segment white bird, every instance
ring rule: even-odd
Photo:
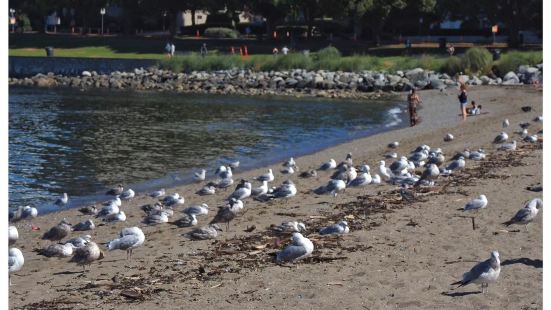
[[[167,212],[160,211],[158,212],[153,212],[149,214],[144,218],[143,223],[148,225],[152,225],[164,223],[167,223],[169,219],[169,216]]]
[[[516,149],[517,144],[515,139],[512,143],[505,143],[501,145],[498,149],[500,150],[507,151],[515,151]]]
[[[91,219],[88,219],[73,226],[73,231],[84,231],[91,230],[95,229],[95,225]]]
[[[306,227],[304,223],[295,221],[291,221],[289,222],[283,222],[282,224],[275,226],[271,227],[273,231],[279,233],[288,233],[301,232],[306,231]]]
[[[229,199],[234,198],[238,200],[242,200],[247,198],[251,196],[251,193],[252,187],[251,183],[246,181],[242,181],[242,186],[235,190],[228,198]]]
[[[487,207],[488,201],[485,195],[481,194],[479,197],[472,200],[465,205],[464,208],[465,211],[474,210],[479,210]]]
[[[270,195],[271,198],[288,198],[292,197],[296,195],[297,191],[295,184],[290,180],[285,180],[282,185],[274,189],[272,193]]]
[[[371,183],[372,182],[372,178],[369,172],[362,172],[361,174],[354,179],[348,183],[348,186],[353,187],[360,187],[365,186]]]
[[[314,249],[314,245],[309,239],[304,237],[301,233],[295,232],[297,233],[293,233],[292,239],[292,243],[282,250],[276,253],[276,260],[278,263],[287,262],[295,262],[299,260],[303,259],[307,257],[312,253]]]
[[[40,255],[48,257],[68,257],[73,255],[73,250],[77,248],[71,243],[67,243],[63,244],[53,244],[48,246],[47,248],[43,249],[36,250],[36,253],[37,251],[39,256]]]
[[[28,206],[25,206],[22,210],[21,218],[24,219],[37,217],[38,214],[38,210],[36,208]]]
[[[399,175],[406,174],[404,173],[408,171],[404,171],[408,169],[408,161],[406,157],[404,156],[402,156],[399,161],[394,161],[389,167],[389,168],[392,173],[392,174]]]
[[[195,214],[192,214],[184,213],[182,217],[179,219],[171,223],[169,223],[180,227],[188,227],[197,225],[198,222]]]
[[[91,236],[89,235],[85,235],[81,237],[76,237],[69,240],[65,242],[65,244],[69,243],[73,244],[75,248],[79,248],[84,247],[87,243],[91,242]]]
[[[106,192],[106,195],[118,196],[119,195],[124,191],[124,186],[123,188],[122,184],[118,184],[117,186],[111,189]]]
[[[427,180],[430,183],[437,179],[440,174],[440,171],[438,167],[434,164],[429,164],[423,172],[422,176],[420,178],[415,185],[417,186],[420,185],[423,180]]]
[[[294,167],[296,168],[297,166],[295,161],[293,157],[290,157],[290,159],[286,161],[282,164],[282,166],[287,167]]]
[[[385,166],[385,161],[381,160],[379,163],[379,172],[381,175],[383,179],[388,180],[391,178],[392,174],[391,170],[386,167]]]
[[[360,171],[363,172],[369,173],[370,171],[370,166],[366,164],[363,164],[361,167]]]
[[[281,171],[282,174],[294,174],[295,172],[294,168],[292,167],[294,166],[290,166],[288,167],[284,167]]]
[[[539,116],[535,118],[532,120],[535,122],[543,122],[543,116]]]
[[[341,221],[337,223],[323,228],[322,228],[319,233],[320,235],[341,234],[345,234],[349,233],[349,229],[348,224],[346,221]]]
[[[204,181],[206,177],[206,171],[207,170],[203,169],[198,172],[194,172],[193,179],[194,181],[199,182]]]
[[[193,215],[192,214],[197,216],[204,215],[208,215],[209,210],[209,206],[205,203],[203,203],[199,205],[193,205],[183,210],[183,214],[184,213],[191,215]]]
[[[156,191],[152,191],[154,192],[150,193],[150,197],[156,198],[159,197],[163,196],[167,193],[166,192],[164,188],[161,189]]]
[[[230,168],[235,169],[239,167],[240,163],[240,161],[232,161],[234,162],[229,162],[228,165]]]
[[[449,142],[453,140],[454,140],[454,136],[450,133],[447,133],[444,138],[445,143],[446,142]]]
[[[529,223],[533,221],[539,212],[539,208],[543,207],[543,202],[540,198],[535,198],[528,202],[525,206],[516,213],[515,216],[508,221],[503,223],[504,225],[508,226],[514,224],[521,225],[525,225],[526,230],[528,231],[527,227]]]
[[[451,284],[455,285],[459,284],[459,288],[460,287],[473,283],[476,284],[481,284],[483,294],[485,291],[485,287],[487,289],[488,284],[497,281],[500,273],[500,263],[499,254],[497,251],[493,251],[490,258],[487,260],[477,264],[470,271],[463,274],[463,279],[460,281]]]
[[[73,252],[75,252],[73,256],[69,262],[73,262],[79,265],[83,266],[84,271],[86,265],[91,265],[91,263],[97,260],[104,258],[103,253],[95,242],[90,241],[83,247],[78,248]]]
[[[133,249],[138,247],[142,245],[145,241],[145,236],[143,232],[140,228],[136,227],[132,227],[128,228],[123,228],[118,238],[108,242],[107,247],[109,251],[116,250],[127,250],[127,259],[131,259]]]
[[[503,128],[505,128],[509,127],[509,121],[508,119],[504,119],[502,125]]]
[[[252,197],[261,196],[267,194],[268,190],[268,182],[266,181],[262,181],[262,185],[259,187],[252,189],[251,194]]]
[[[453,171],[457,170],[462,169],[465,167],[465,160],[463,156],[461,156],[456,160],[452,161],[445,169],[449,171]]]
[[[428,164],[434,164],[437,166],[441,166],[445,161],[445,156],[441,153],[431,152],[428,159]]]
[[[314,190],[314,193],[319,194],[329,193],[335,197],[336,197],[339,192],[344,191],[346,187],[346,183],[342,180],[338,180],[332,179],[324,186],[321,186]]]
[[[388,144],[388,147],[391,148],[397,148],[399,146],[399,142],[398,141],[394,141],[394,142]]]
[[[8,262],[9,270],[9,274],[21,270],[24,264],[24,258],[22,252],[17,248],[10,248],[9,251]],[[11,285],[11,277],[9,277],[9,285]]]
[[[214,174],[217,176],[219,176],[222,172],[226,172],[227,168],[226,167],[222,165],[223,166],[220,166],[216,169]]]
[[[174,194],[166,197],[165,198],[163,201],[164,205],[170,207],[176,206],[179,205],[183,205],[185,202],[185,198],[177,193]]]
[[[103,207],[96,216],[96,218],[103,217],[113,214],[119,213],[120,210],[118,206],[114,204]]]
[[[376,174],[372,176],[372,182],[370,183],[375,184],[380,184],[381,182],[381,177],[377,174]]]
[[[318,170],[327,170],[336,168],[337,165],[335,160],[331,158],[328,162],[323,163]]]
[[[215,186],[209,185],[207,185],[200,190],[195,193],[202,196],[209,195],[214,195],[215,193]]]
[[[392,159],[396,159],[398,156],[399,155],[395,152],[392,152],[385,154],[385,158]]]
[[[274,181],[274,176],[272,170],[273,169],[269,169],[267,173],[264,174],[257,177],[256,176],[256,180],[261,181],[265,181],[270,182]]]
[[[418,162],[427,160],[429,156],[429,151],[428,151],[425,149],[422,150],[418,152],[414,152],[409,158],[409,160],[413,161],[414,163],[418,163]]]
[[[534,143],[538,141],[538,137],[536,133],[535,135],[529,135],[524,137],[524,141],[532,143]]]
[[[11,226],[11,224],[8,228],[8,238],[10,247],[12,245],[18,240],[19,236],[16,226]]]
[[[218,174],[219,178],[224,179],[231,179],[233,176],[232,169],[231,167],[227,167],[225,171],[223,171]]]
[[[124,212],[123,211],[119,211],[118,213],[111,214],[104,217],[103,221],[108,222],[122,222],[126,221],[126,216]]]
[[[509,137],[507,133],[503,132],[502,132],[497,136],[496,137],[493,142],[495,144],[503,143],[507,141]]]
[[[470,152],[469,159],[476,160],[481,160],[485,159],[486,155],[484,150],[482,149],[477,150],[479,151],[474,151]]]
[[[122,203],[120,196],[116,196],[115,198],[107,201],[102,204],[103,206],[116,205],[117,207],[121,207]]]
[[[60,207],[66,206],[68,202],[68,197],[67,193],[63,193],[62,197],[57,199],[54,204]]]
[[[128,200],[132,199],[135,195],[135,193],[132,189],[128,189],[120,195],[120,199],[124,200]]]
[[[200,240],[215,239],[218,235],[218,231],[222,231],[222,229],[216,224],[210,224],[210,225],[197,228],[187,234],[188,237],[192,239]]]

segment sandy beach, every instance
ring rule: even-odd
[[[301,171],[315,168],[332,157],[339,163],[351,151],[356,167],[367,162],[373,174],[378,172],[378,161],[385,160],[388,166],[394,160],[384,159],[388,143],[399,140],[400,146],[393,151],[406,156],[420,144],[443,148],[447,164],[458,150],[483,148],[489,156],[483,161],[467,160],[465,169],[448,177],[440,177],[432,189],[419,189],[414,202],[402,201],[395,185],[384,184],[348,189],[336,197],[312,194],[312,190],[327,182],[332,172],[320,172],[317,177],[307,179],[280,174],[281,164],[243,172],[238,169],[234,172],[234,181],[243,178],[250,180],[272,168],[276,177],[271,186],[278,186],[289,177],[299,189],[295,198],[265,202],[246,199],[244,213],[231,222],[230,231],[221,233],[216,240],[192,241],[183,235],[194,228],[181,228],[168,224],[149,226],[141,223],[145,215],[140,206],[158,201],[143,192],[121,206],[127,217],[126,222],[106,224],[88,232],[73,232],[68,238],[89,234],[105,253],[105,258],[92,264],[90,272],[82,273],[82,268],[64,259],[39,257],[33,250],[47,247],[51,242],[39,239],[44,232],[64,218],[74,224],[89,219],[73,208],[37,217],[31,223],[41,229],[33,232],[28,221],[18,221],[19,239],[14,246],[23,252],[25,263],[21,271],[12,274],[8,305],[13,309],[220,309],[329,309],[337,307],[344,309],[537,309],[543,308],[542,211],[526,232],[524,226],[503,226],[529,199],[542,197],[542,193],[529,191],[525,187],[542,182],[543,171],[541,143],[525,143],[516,132],[519,123],[530,122],[529,133],[534,134],[544,126],[531,120],[542,114],[542,91],[528,86],[502,87],[480,87],[469,88],[469,100],[476,100],[486,113],[461,121],[456,90],[422,91],[423,107],[418,111],[423,120],[419,125],[356,140],[296,159]],[[290,241],[286,236],[279,245],[269,229],[270,225],[292,220],[305,222],[307,229],[305,235],[313,241],[315,248],[311,257],[293,265],[276,265],[273,254]],[[498,283],[490,284],[488,293],[482,294],[478,285],[456,288],[450,284],[457,281],[478,262],[488,259],[494,249],[500,252],[502,269]],[[199,218],[198,227],[208,224],[235,186],[211,196],[199,196],[194,193],[204,186],[200,183],[166,190],[168,194],[176,192],[185,197],[185,205],[176,207],[171,222],[181,217],[181,210],[195,203],[207,203],[210,207],[208,216]],[[146,235],[145,245],[133,251],[132,260],[127,260],[125,251],[107,251],[104,243],[117,237],[123,227],[140,226]],[[350,233],[339,238],[318,236],[318,229],[346,218],[350,226]],[[498,151],[491,141],[503,130],[519,143],[515,152]],[[479,194],[486,194],[489,202],[487,208],[472,214],[458,210]],[[512,126],[502,130],[502,120],[508,118]],[[449,143],[442,140],[448,132],[456,138]],[[470,216],[475,216],[477,228],[473,230]],[[532,112],[522,112],[522,106],[532,106]]]

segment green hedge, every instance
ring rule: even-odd
[[[239,32],[233,29],[220,27],[215,27],[211,28],[207,28],[204,32],[204,36],[208,37],[221,38],[232,38],[234,39],[239,37]]]

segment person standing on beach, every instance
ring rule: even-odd
[[[415,90],[413,88],[408,96],[408,108],[410,119],[410,126],[412,127],[416,125],[418,120],[417,115],[416,109],[418,105],[422,103],[421,99],[420,98],[417,94]]]
[[[463,83],[461,83],[460,87],[460,91],[461,91],[458,97],[460,103],[460,107],[463,119],[463,121],[465,121],[467,116],[467,113],[466,108],[468,100],[467,96],[467,92],[466,85]]]

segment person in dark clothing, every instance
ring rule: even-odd
[[[416,111],[418,104],[419,106],[422,102],[420,98],[417,94],[415,90],[413,88],[408,96],[408,108],[410,119],[410,126],[414,126],[418,123],[417,111]]]

